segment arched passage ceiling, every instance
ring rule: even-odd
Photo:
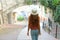
[[[9,10],[7,11],[12,10],[16,8],[21,4],[23,4],[24,0],[20,1],[22,0],[0,0],[0,10],[3,10],[1,11],[6,12],[7,10]]]

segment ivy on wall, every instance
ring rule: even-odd
[[[55,22],[58,22],[60,25],[60,0],[39,0],[40,3],[46,7],[48,7],[52,9],[53,11],[53,12],[54,16],[53,14],[54,18],[53,16]]]

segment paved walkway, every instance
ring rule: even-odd
[[[31,36],[27,36],[27,25],[24,29],[23,26],[24,27],[25,26],[19,25],[13,24],[15,25],[11,24],[4,24],[6,25],[2,24],[4,25],[0,25],[0,40],[31,40]],[[58,40],[56,39],[50,35],[42,29],[42,23],[41,25],[41,35],[39,36],[39,40]],[[24,30],[20,30],[22,29],[23,28],[23,29]]]
[[[22,29],[25,27],[26,23],[23,21],[24,22],[20,22],[15,24],[4,24],[0,25],[0,40],[17,40],[17,38]]]
[[[42,23],[41,26],[41,35],[39,36],[39,40],[57,40],[57,39],[50,35],[42,29]],[[29,36],[31,35],[27,36],[27,25],[26,28],[23,29],[19,34],[17,40],[31,40],[31,36]]]
[[[20,32],[24,27],[24,25],[20,25],[12,24],[4,24],[0,25],[0,40],[17,40],[18,35]]]

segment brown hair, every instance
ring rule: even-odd
[[[40,21],[39,18],[38,14],[36,15],[32,15],[32,13],[29,17],[29,28],[30,28],[34,25],[35,26],[39,29],[40,26],[39,21]]]

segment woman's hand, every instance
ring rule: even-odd
[[[39,35],[41,35],[41,32],[39,30]]]
[[[41,32],[39,32],[39,35],[41,35]]]
[[[28,37],[29,36],[29,32],[27,32]]]

